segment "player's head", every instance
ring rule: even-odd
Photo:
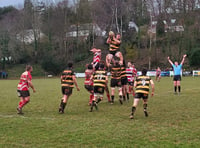
[[[33,70],[32,66],[30,65],[26,65],[26,71],[32,72]]]
[[[116,39],[119,39],[117,40],[121,39],[121,35],[119,33],[116,35]]]
[[[92,64],[88,64],[87,68],[91,70],[93,69],[93,68]]]
[[[176,65],[174,66],[178,66],[178,62],[176,60],[174,64]]]
[[[72,68],[73,67],[73,63],[71,62],[68,63],[68,68]]]
[[[128,62],[127,65],[129,67],[133,66],[132,65],[131,62]]]
[[[142,69],[142,75],[145,76],[146,76],[147,72],[147,69],[143,68],[145,69]]]

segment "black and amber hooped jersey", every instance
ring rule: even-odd
[[[120,45],[120,43],[115,42],[117,41],[111,40],[109,47],[110,52],[111,51],[115,51],[119,49]]]
[[[115,65],[111,67],[111,79],[121,79],[121,67],[118,63],[118,65]]]
[[[74,85],[73,76],[75,75],[73,71],[70,69],[66,69],[62,72],[61,79],[61,86],[72,87],[73,89]]]
[[[121,67],[121,78],[126,78],[126,68],[124,63]]]
[[[136,79],[136,83],[137,83],[136,87],[136,91],[134,92],[138,93],[142,93],[147,94],[149,93],[149,87],[151,78],[148,76],[138,76]]]
[[[106,78],[107,74],[105,70],[99,70],[95,71],[95,73],[93,75],[93,86],[97,86],[104,87],[105,89],[106,83]]]

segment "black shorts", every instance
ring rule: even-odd
[[[121,79],[111,79],[111,81],[110,86],[113,87],[121,87]]]
[[[93,85],[84,85],[86,90],[90,92],[93,91],[93,87],[94,89]]]
[[[148,99],[148,94],[140,93],[136,93],[134,97],[135,98],[140,99],[140,98],[144,99]]]
[[[181,75],[174,75],[173,81],[181,81]]]
[[[114,56],[116,56],[116,53],[120,51],[119,49],[114,49],[116,50],[111,51],[113,50],[109,50],[109,53],[113,55]]]
[[[24,98],[30,96],[30,94],[29,90],[25,91],[17,90],[18,97],[23,97]]]
[[[61,86],[61,90],[63,95],[68,95],[69,97],[72,93],[73,88],[71,87],[67,87],[63,86],[62,88]]]
[[[106,88],[99,86],[94,86],[94,93],[97,94],[104,94],[104,89]]]
[[[128,81],[127,77],[123,77],[125,78],[121,78],[121,85],[127,85]]]

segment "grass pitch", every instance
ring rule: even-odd
[[[83,83],[83,79],[78,78],[78,83],[81,90],[78,93],[74,87],[73,94],[69,100],[64,114],[58,114],[58,108],[61,97],[60,79],[32,79],[37,92],[33,94],[31,89],[31,102],[23,108],[24,116],[16,115],[16,108],[19,101],[16,92],[16,87],[19,80],[0,80],[0,147],[53,147],[120,147],[118,148],[127,147],[170,147],[200,147],[200,113],[200,98],[200,84],[200,77],[183,77],[181,82],[182,92],[180,96],[173,94],[173,83],[171,77],[165,77],[159,82],[155,82],[155,96],[149,99],[148,107],[149,117],[145,117],[143,111],[141,101],[136,111],[135,119],[130,120],[129,117],[133,100],[132,95],[130,101],[120,105],[117,96],[113,105],[108,103],[105,95],[104,99],[99,105],[99,111],[89,112],[89,108],[88,104],[89,98],[89,94],[85,89]]]

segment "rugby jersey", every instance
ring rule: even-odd
[[[93,86],[97,86],[104,87],[105,89],[106,83],[107,72],[104,70],[98,70],[94,72],[93,77]]]
[[[25,72],[21,74],[20,81],[18,84],[17,89],[20,90],[25,91],[29,90],[29,86],[28,81],[31,81],[32,79],[32,77],[29,71],[25,71]]]
[[[93,81],[90,79],[93,74],[93,70],[86,69],[85,72],[85,78],[84,85],[93,85]]]
[[[113,65],[111,68],[111,79],[121,79],[121,67],[118,63],[118,65]]]
[[[137,84],[136,87],[136,91],[134,92],[139,93],[149,94],[149,87],[151,78],[148,76],[138,76],[136,79]]]
[[[75,75],[73,71],[70,69],[66,69],[62,72],[61,79],[61,86],[70,87],[72,87],[73,89],[74,85],[73,76]]]

